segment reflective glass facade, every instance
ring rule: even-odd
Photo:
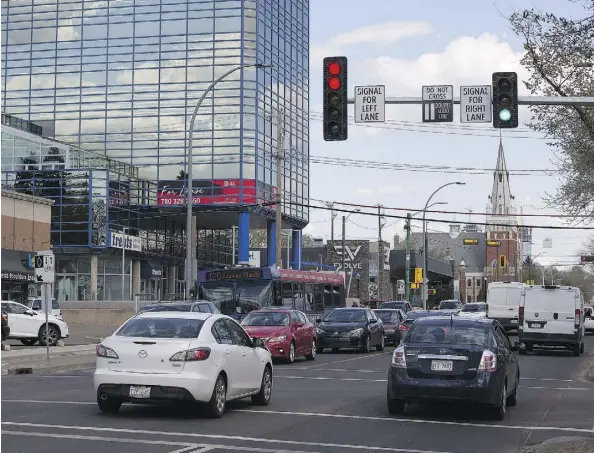
[[[184,169],[188,124],[196,102],[211,81],[236,65],[262,62],[274,64],[274,68],[262,70],[247,69],[230,74],[204,101],[198,115],[194,140],[194,179],[222,179],[257,180],[267,187],[276,185],[275,162],[277,115],[282,110],[287,158],[284,162],[284,189],[289,202],[307,203],[309,182],[308,164],[309,148],[308,88],[309,0],[130,0],[108,1],[74,0],[2,0],[2,112],[41,125],[45,135],[86,150],[97,152],[139,169],[139,176],[149,181],[175,180]],[[285,203],[285,213],[296,219],[308,220],[308,209]]]

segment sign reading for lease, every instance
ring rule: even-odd
[[[375,86],[355,86],[355,93],[354,102],[355,122],[358,123],[385,122],[385,86],[381,85]]]
[[[490,123],[492,120],[492,98],[490,85],[482,85],[478,86],[460,86],[460,121],[463,123]]]

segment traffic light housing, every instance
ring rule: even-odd
[[[585,255],[581,256],[581,264],[592,263],[594,262],[594,255]]]
[[[415,268],[414,281],[414,282],[418,284],[423,283],[423,268]]]
[[[507,265],[507,260],[505,255],[500,255],[499,258],[499,267],[501,268],[505,268]]]
[[[348,99],[347,90],[347,72],[348,70],[346,57],[326,57],[323,61],[323,73],[324,83],[323,94],[324,98],[323,105],[323,126],[324,130],[323,135],[325,141],[343,141],[348,139],[348,127],[347,104]]]
[[[493,127],[498,128],[518,128],[518,80],[516,72],[495,72],[492,76],[493,100]]]

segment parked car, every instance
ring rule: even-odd
[[[99,409],[104,412],[116,413],[124,402],[154,402],[167,401],[205,403],[210,416],[216,418],[222,417],[228,401],[248,397],[257,405],[267,405],[271,399],[273,371],[271,355],[261,338],[252,340],[239,324],[228,316],[195,312],[147,312],[129,319],[112,335],[104,339],[96,348],[96,369],[94,375],[94,387]]]
[[[373,311],[380,319],[383,323],[385,340],[386,344],[391,344],[398,345],[401,339],[401,331],[399,328],[406,318],[404,311],[397,309],[377,309]]]
[[[137,314],[149,312],[168,312],[166,311],[175,312],[198,312],[219,314],[221,313],[214,303],[207,301],[200,301],[178,302],[159,302],[143,306],[138,310]]]
[[[522,291],[519,308],[518,337],[521,344],[520,353],[532,350],[534,346],[552,346],[565,347],[572,350],[575,357],[585,352],[585,332],[584,305],[583,296],[579,288],[566,286],[544,285],[540,286],[526,286]]]
[[[42,345],[46,346],[46,337],[50,346],[55,346],[59,340],[69,337],[69,329],[67,323],[61,319],[53,315],[48,315],[48,332],[46,336],[46,321],[45,315],[35,311],[22,304],[11,301],[2,301],[1,306],[4,312],[8,313],[8,324],[10,328],[10,335],[6,338],[20,340],[24,345],[31,346],[38,342]]]
[[[399,325],[399,329],[401,333],[401,338],[405,338],[404,337],[416,319],[431,316],[449,316],[450,314],[449,312],[445,312],[434,310],[414,310],[408,313],[404,321]]]
[[[427,317],[416,320],[401,344],[394,351],[388,375],[387,399],[388,411],[392,414],[402,414],[406,404],[411,402],[438,401],[454,402],[463,401],[481,403],[489,405],[496,420],[503,420],[508,406],[516,406],[520,375],[520,370],[518,360],[515,354],[516,346],[512,346],[503,328],[497,321],[486,318],[472,319],[451,315],[447,317]]]
[[[459,300],[453,299],[449,299],[451,300],[444,300],[440,302],[438,309],[440,311],[445,311],[457,313],[458,312],[463,308],[463,303]]]
[[[252,311],[243,318],[241,324],[245,331],[253,338],[261,338],[269,349],[273,358],[285,359],[288,363],[293,363],[296,357],[303,356],[308,360],[315,360],[317,351],[316,327],[309,321],[306,315],[299,311],[288,309],[261,309]]]
[[[368,308],[336,308],[328,312],[323,319],[318,319],[317,322],[318,353],[323,351],[324,348],[331,348],[335,353],[341,349],[359,349],[365,352],[370,352],[374,345],[378,351],[383,351],[385,343],[383,322]]]
[[[463,308],[457,314],[462,317],[475,318],[487,318],[486,303],[482,302],[478,302],[476,303],[469,303],[465,304]]]
[[[407,313],[413,309],[411,304],[407,301],[387,301],[389,302],[384,302],[380,303],[379,308],[380,309],[399,309]]]
[[[6,341],[10,334],[10,328],[8,322],[8,316],[7,312],[3,309],[2,308],[1,319],[1,338],[2,342]]]
[[[45,314],[45,305],[44,301],[40,298],[29,298],[25,304],[29,308],[38,312]],[[59,318],[63,320],[62,312],[61,308],[58,302],[55,298],[51,298],[51,305],[49,313],[50,314]]]

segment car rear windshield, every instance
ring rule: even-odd
[[[243,319],[241,323],[244,326],[289,326],[289,315],[286,313],[264,312],[260,312],[256,313],[252,312]]]
[[[150,338],[197,338],[204,321],[197,319],[175,318],[147,318],[137,317],[130,320],[117,331],[116,336]]]
[[[362,310],[347,310],[342,309],[330,311],[323,320],[324,322],[335,323],[360,323],[366,321],[366,313]]]
[[[405,308],[405,303],[403,302],[384,302],[380,304],[380,309],[401,309]]]
[[[138,313],[153,312],[189,312],[191,309],[191,304],[163,304],[161,305],[151,305],[145,306],[139,309]]]
[[[411,322],[416,319],[431,316],[442,316],[445,314],[444,313],[437,311],[412,311],[407,314],[406,320]]]
[[[376,310],[375,312],[377,316],[381,319],[382,322],[387,323],[393,323],[397,322],[398,318],[396,312],[390,311],[386,311]]]
[[[484,326],[453,325],[441,323],[443,324],[426,324],[413,326],[406,337],[406,342],[417,343],[433,343],[459,345],[484,345],[488,344],[488,332]]]
[[[440,309],[455,309],[459,308],[459,303],[454,301],[443,301],[445,302],[441,302],[439,306]]]
[[[483,311],[487,310],[485,304],[466,304],[461,311],[464,312],[477,312]]]

